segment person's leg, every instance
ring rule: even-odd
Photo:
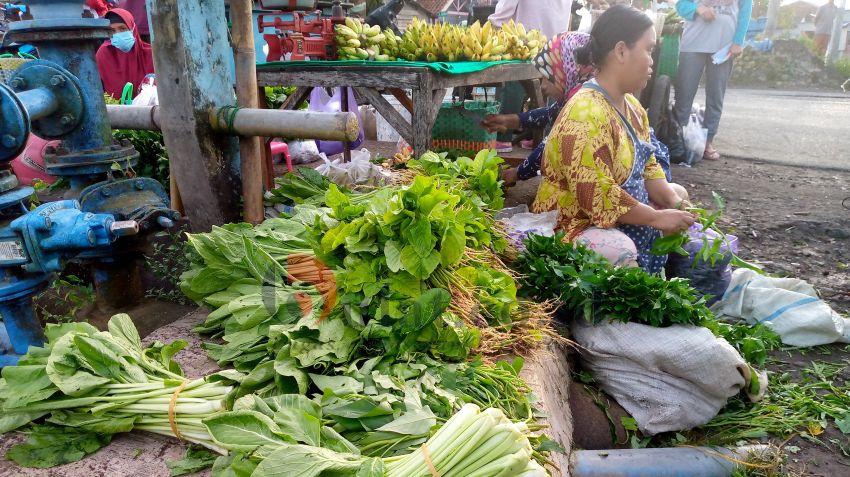
[[[613,266],[638,267],[637,259],[638,255],[636,247],[633,241],[621,231],[613,228],[607,229],[591,227],[580,234],[575,240],[575,242],[581,244],[605,257]]]
[[[723,105],[727,84],[733,68],[733,60],[730,59],[719,65],[715,65],[709,62],[706,68],[706,107],[704,123],[704,127],[708,130],[707,145],[706,149],[709,150],[714,138],[717,133],[722,113]]]
[[[815,50],[819,55],[824,55],[828,46],[830,35],[822,34],[816,34],[814,38],[814,42]]]
[[[521,113],[525,97],[525,91],[519,82],[513,81],[505,83],[500,96],[501,107],[500,114],[516,114]],[[513,139],[513,130],[509,130],[498,134],[497,141],[501,142],[510,143]]]
[[[683,127],[687,125],[691,112],[695,96],[698,90],[700,81],[710,55],[703,53],[680,52],[675,91],[675,103],[673,111],[674,118],[679,125]]]

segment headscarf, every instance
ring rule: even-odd
[[[577,63],[575,53],[577,49],[586,45],[590,42],[590,34],[575,32],[563,32],[552,38],[534,60],[534,65],[545,78],[561,89],[565,95],[585,81],[589,75],[582,74],[583,65]]]
[[[142,82],[145,76],[154,72],[152,48],[149,44],[142,41],[132,14],[125,10],[117,8],[112,10],[108,13],[118,15],[132,32],[135,39],[135,44],[129,52],[125,53],[112,45],[110,40],[105,41],[98,50],[96,56],[98,68],[103,84],[105,92],[116,98],[120,98],[124,87],[127,82],[132,83],[134,87],[134,93],[139,91]]]

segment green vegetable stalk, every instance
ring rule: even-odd
[[[127,315],[116,315],[108,322],[108,331],[102,332],[86,323],[70,323],[48,326],[46,330],[47,344],[42,348],[31,348],[17,365],[3,368],[0,383],[0,432],[8,432],[44,417],[47,424],[67,428],[68,436],[53,427],[36,427],[30,436],[30,441],[10,451],[10,457],[23,466],[40,466],[44,464],[42,450],[52,442],[59,448],[63,440],[76,435],[84,452],[66,454],[62,459],[79,459],[110,441],[106,436],[135,429],[171,436],[176,436],[219,452],[225,451],[211,439],[201,421],[224,410],[226,399],[239,373],[224,372],[194,380],[186,379],[172,357],[187,344],[181,340],[170,344],[156,343],[143,349],[138,333]]]
[[[715,225],[725,209],[725,203],[719,194],[712,192],[717,210],[712,213],[702,208],[693,207],[686,209],[697,216],[697,222],[703,231],[713,231],[716,237],[711,241],[707,234],[703,234],[703,242],[701,248],[695,257],[695,265],[701,261],[708,262],[713,266],[719,260],[724,260],[727,255],[731,256],[730,264],[735,267],[751,269],[759,273],[764,273],[761,268],[740,258],[730,250],[721,252],[722,245],[729,242],[727,236]],[[690,255],[683,247],[691,240],[686,231],[655,239],[650,252],[655,255],[665,255],[675,253],[684,256]]]
[[[482,411],[474,404],[466,404],[429,438],[409,454],[384,458],[364,457],[346,446],[346,442],[321,425],[321,410],[296,396],[283,396],[275,400],[250,397],[240,404],[242,410],[225,413],[205,421],[210,434],[221,445],[239,453],[231,457],[220,458],[213,468],[213,475],[244,475],[248,476],[293,475],[304,477],[319,477],[323,475],[356,475],[360,477],[416,477],[434,475],[449,477],[487,477],[496,475],[508,477],[542,477],[549,474],[534,459],[527,426],[522,423],[513,423],[499,410],[490,408]]]

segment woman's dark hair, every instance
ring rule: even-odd
[[[613,50],[617,43],[624,42],[628,47],[632,47],[648,29],[654,26],[654,22],[641,11],[627,5],[619,4],[608,9],[596,20],[592,28],[590,42],[584,47],[577,49],[576,58],[579,63],[593,65],[599,67],[609,52]],[[589,60],[584,63],[583,59]]]

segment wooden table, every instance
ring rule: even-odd
[[[284,102],[283,109],[296,109],[308,96],[314,87],[352,87],[359,101],[368,102],[380,113],[413,148],[416,155],[420,155],[429,149],[433,126],[448,88],[489,85],[518,80],[522,84],[531,100],[531,108],[544,106],[539,85],[540,74],[531,63],[515,63],[501,64],[473,73],[454,75],[441,74],[427,67],[405,67],[383,66],[377,62],[373,65],[314,67],[316,66],[290,66],[279,69],[264,68],[257,71],[259,86],[297,86],[296,91]],[[394,96],[412,114],[410,122],[383,97],[385,92]],[[404,90],[411,90],[410,95]]]

